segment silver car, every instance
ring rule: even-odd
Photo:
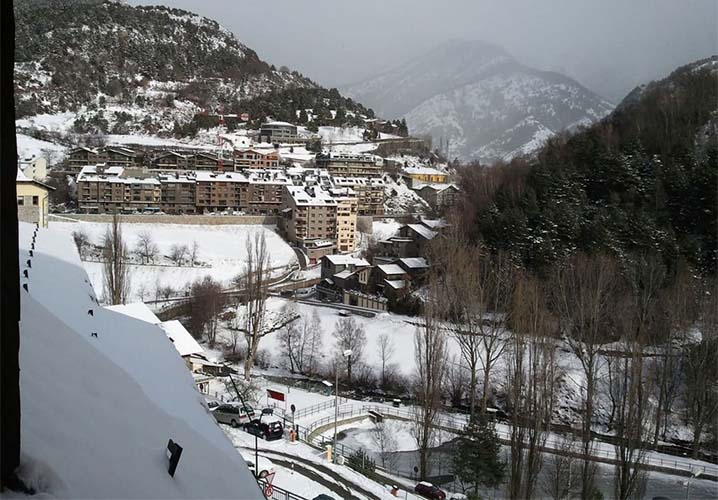
[[[254,411],[252,407],[248,405],[243,406],[239,404],[223,404],[211,410],[217,422],[231,425],[233,427],[237,427],[245,423],[250,421],[254,414]]]

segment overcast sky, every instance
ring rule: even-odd
[[[161,4],[185,9],[213,18],[232,31],[266,61],[296,69],[325,86],[334,86],[359,81],[407,60],[447,40],[457,38],[484,40],[501,45],[523,63],[537,68],[564,72],[615,103],[638,83],[664,76],[677,66],[718,52],[718,0],[341,0],[129,0],[133,4]]]

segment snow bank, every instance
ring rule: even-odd
[[[34,225],[20,224],[20,261],[22,270],[30,258],[29,278],[21,281],[29,285],[29,292],[22,291],[21,340],[20,364],[21,372],[23,472],[27,481],[39,490],[59,497],[84,498],[262,498],[251,474],[208,412],[184,363],[162,330],[157,326],[99,307],[69,234],[52,229],[39,229],[34,257],[28,252]],[[185,448],[173,479],[167,472],[166,445],[171,438]]]

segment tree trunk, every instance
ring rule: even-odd
[[[476,390],[477,384],[476,367],[475,363],[470,366],[471,375],[470,373],[469,392],[469,417],[470,415],[469,421],[473,422],[475,417],[476,403]]]
[[[583,452],[586,457],[590,456],[591,448],[591,424],[593,412],[593,387],[594,383],[593,376],[593,369],[592,367],[586,372],[587,378],[587,389],[583,429]],[[593,473],[591,460],[584,458],[582,469],[582,498],[586,499],[590,497],[593,489]]]
[[[483,379],[484,384],[483,388],[482,401],[480,411],[481,415],[486,415],[488,397],[491,363],[487,362],[484,369],[484,381]]]

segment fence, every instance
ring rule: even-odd
[[[265,479],[258,479],[257,481],[262,491],[267,499],[276,500],[307,500],[306,498],[302,497],[291,492],[278,487],[273,485],[269,486]],[[270,495],[266,494],[271,491]]]
[[[295,419],[299,419],[310,415],[324,411],[330,408],[334,408],[335,404],[335,399],[333,398],[330,400],[297,410],[295,413]],[[339,404],[341,405],[346,403],[348,399],[340,397],[339,400]]]
[[[643,462],[645,466],[656,469],[684,473],[690,475],[700,474],[707,479],[712,478],[718,478],[718,466],[712,465],[703,465],[683,460],[650,455],[650,451],[646,450],[647,455]],[[340,407],[338,421],[343,421],[360,416],[369,416],[369,411],[373,411],[387,417],[410,421],[416,417],[413,411],[384,406],[351,404]],[[322,448],[329,442],[320,436],[315,435],[318,429],[334,421],[334,414],[318,420],[299,430],[299,438],[316,447]],[[542,450],[549,453],[571,454],[581,459],[585,456],[580,448],[582,443],[568,444],[564,440],[549,438],[543,443]],[[433,426],[452,432],[461,432],[467,424],[467,418],[447,417],[438,418]],[[589,457],[597,461],[610,462],[617,460],[615,448],[594,448]],[[335,452],[346,459],[359,450],[338,443]],[[496,432],[502,444],[509,444],[511,439],[511,432],[497,427]],[[387,472],[402,475],[399,471],[386,470]]]

